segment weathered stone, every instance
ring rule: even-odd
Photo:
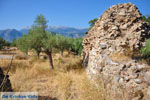
[[[120,29],[116,26],[113,26],[112,29],[113,30],[117,30]]]
[[[150,87],[150,72],[146,72],[144,75],[145,82],[146,80],[147,82]]]
[[[126,66],[128,69],[131,65],[131,63],[129,61],[127,64],[126,62]]]
[[[133,72],[136,72],[137,68],[137,66],[134,66],[134,65],[130,67]]]
[[[123,29],[127,29],[127,26],[129,25],[125,24],[119,28]]]
[[[120,64],[121,71],[125,69],[126,67],[125,63],[124,65],[123,63],[121,66]]]
[[[100,48],[102,49],[106,49],[107,47],[108,46],[104,43],[100,43]]]
[[[119,15],[126,15],[126,14],[124,10],[121,10],[119,13]]]
[[[101,75],[103,80],[106,85],[106,90],[107,88],[111,95],[118,95],[117,96],[121,95],[116,92],[120,89],[116,86],[121,86],[125,88],[127,88],[125,92],[126,97],[127,97],[126,100],[137,100],[135,99],[144,100],[150,100],[146,95],[150,95],[150,94],[146,94],[144,91],[148,91],[147,90],[148,85],[150,85],[150,66],[143,64],[140,63],[132,57],[137,50],[138,52],[140,48],[145,45],[145,40],[149,38],[150,38],[150,29],[149,25],[142,20],[142,16],[137,7],[134,5],[130,3],[127,3],[123,4],[119,4],[112,7],[105,11],[104,13],[98,20],[92,28],[86,35],[83,40],[83,50],[82,52],[83,64],[86,68],[87,74],[88,74],[90,79],[92,80],[97,79],[96,77]],[[118,100],[120,99],[113,98],[113,96],[112,97],[112,100]],[[133,92],[137,95],[131,95],[131,94],[135,94]],[[142,99],[145,98],[147,99]]]
[[[129,75],[130,79],[134,79],[138,77],[138,75],[131,70],[128,70]]]
[[[142,80],[138,79],[134,79],[134,80],[137,84],[141,84],[142,82]]]
[[[114,82],[118,82],[119,80],[119,76],[114,76]]]
[[[127,83],[130,79],[129,78],[129,77],[125,76],[125,78],[124,78]]]
[[[123,78],[120,78],[119,83],[121,84],[125,83],[124,82]]]
[[[150,93],[150,85],[147,90],[147,95],[149,95]]]

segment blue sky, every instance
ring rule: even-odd
[[[125,3],[130,2],[134,4],[136,4],[140,11],[143,15],[150,14],[150,0],[0,0],[0,30],[3,29],[11,28],[20,29],[26,26],[28,26],[32,25],[34,21],[36,16],[40,14],[40,13],[44,15],[49,22],[48,21],[48,25],[55,26],[61,26],[80,27],[89,27],[88,22],[90,20],[94,18],[98,17],[102,14],[103,14],[105,10],[109,8],[111,6],[120,3]]]

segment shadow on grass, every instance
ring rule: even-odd
[[[38,96],[38,100],[59,100],[57,98],[53,98],[48,96]]]

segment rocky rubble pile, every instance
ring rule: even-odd
[[[147,23],[142,20],[142,16],[137,7],[134,5],[130,3],[126,3],[124,4],[120,4],[113,6],[104,12],[104,13],[95,24],[93,28],[88,32],[84,38],[83,43],[83,53],[82,51],[83,65],[88,68],[86,70],[88,75],[91,79],[96,80],[100,77],[102,78],[104,83],[113,100],[120,100],[120,97],[125,98],[125,97],[129,100],[150,100],[150,66],[149,66],[145,64],[140,64],[136,59],[132,58],[134,54],[134,53],[139,51],[141,47],[145,45],[145,40],[150,37],[150,28],[147,24]],[[117,54],[121,55],[123,56],[117,56],[119,55]],[[128,55],[130,57],[125,57]],[[114,60],[113,58],[118,58]],[[120,62],[120,59],[124,59],[122,60]]]

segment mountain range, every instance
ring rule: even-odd
[[[1,37],[5,40],[11,42],[14,38],[18,38],[22,36],[23,34],[19,31],[15,29],[7,29],[3,30],[0,30],[0,37]]]
[[[60,26],[48,26],[47,31],[51,32],[55,32],[64,36],[69,37],[76,38],[83,37],[88,30],[88,28],[76,28],[72,27]],[[0,37],[1,37],[7,41],[11,42],[12,40],[13,42],[13,39],[21,37],[23,34],[27,34],[29,30],[31,27],[27,27],[20,30],[12,29],[10,29],[0,30]]]

